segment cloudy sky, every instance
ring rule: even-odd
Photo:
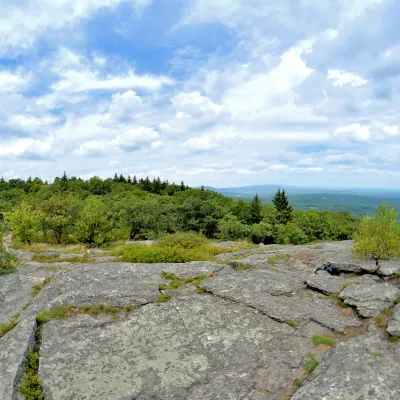
[[[399,0],[78,0],[0,0],[0,175],[6,178],[36,176],[51,179],[64,173],[87,178],[94,175],[105,177],[118,173],[155,176],[192,185],[233,186],[276,183],[309,186],[396,187],[400,184],[400,31],[398,27]]]

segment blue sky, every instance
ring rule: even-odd
[[[117,173],[164,178],[173,181],[183,180],[190,185],[210,185],[219,187],[275,183],[305,186],[371,187],[397,187],[400,183],[400,29],[398,25],[400,2],[394,0],[90,0],[1,0],[0,9],[0,175],[6,178],[36,176],[51,179],[64,173],[85,178],[95,175],[106,177]]]

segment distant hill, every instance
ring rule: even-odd
[[[385,189],[381,190],[377,189],[361,189],[357,188],[353,189],[311,188],[307,188],[285,185],[254,185],[232,188],[219,188],[207,187],[210,189],[235,199],[251,200],[257,192],[263,203],[270,203],[273,196],[276,192],[278,188],[285,189],[291,204],[296,209],[306,210],[311,209],[318,210],[347,211],[353,214],[358,215],[373,214],[381,202],[385,201],[394,206],[400,211],[400,191]]]

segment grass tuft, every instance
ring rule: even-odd
[[[233,268],[236,271],[241,271],[253,269],[252,268],[250,265],[240,265]]]
[[[40,293],[41,290],[47,285],[51,282],[52,277],[46,277],[42,283],[34,285],[32,288],[32,290],[29,294],[33,296],[35,296]]]
[[[163,294],[157,297],[156,302],[161,303],[167,302],[168,301],[172,298],[171,294],[167,293]]]
[[[382,357],[384,355],[382,353],[378,352],[372,352],[371,354],[374,356],[378,357]]]
[[[19,317],[19,313],[15,315],[14,316],[8,323],[4,324],[0,324],[0,338],[4,336],[7,332],[11,331],[17,324],[17,321]]]
[[[297,328],[298,325],[295,321],[291,320],[286,320],[283,322],[290,326],[294,328]]]
[[[276,266],[279,261],[287,260],[291,258],[290,254],[277,254],[277,255],[268,259],[268,264],[275,266]]]
[[[314,346],[317,346],[322,344],[330,346],[334,346],[336,342],[335,339],[321,335],[314,335],[313,334],[312,339]]]
[[[396,335],[391,335],[390,337],[390,341],[394,343],[397,343],[399,341],[400,337]]]
[[[298,389],[302,387],[303,383],[304,382],[300,379],[296,379],[293,384],[296,389]]]
[[[45,399],[42,386],[42,382],[38,379],[39,361],[39,346],[37,345],[32,348],[34,349],[30,348],[26,360],[24,375],[21,382],[18,386],[18,391],[24,396],[26,400],[43,400]]]
[[[318,364],[318,361],[313,353],[308,353],[304,362],[303,366],[304,370],[310,373],[316,368]]]
[[[40,263],[56,263],[60,262],[79,263],[93,263],[95,260],[91,257],[87,255],[71,257],[71,258],[49,257],[39,254],[35,254],[32,258],[33,261],[36,261]]]
[[[42,324],[48,322],[53,319],[61,319],[66,318],[68,312],[76,307],[72,305],[68,305],[66,306],[56,306],[48,310],[43,311],[37,314],[36,317],[37,322]]]

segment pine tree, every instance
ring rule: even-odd
[[[183,181],[182,181],[180,185],[180,188],[182,191],[186,190],[186,187]]]
[[[291,221],[292,217],[293,208],[289,205],[289,202],[284,189],[283,188],[282,193],[279,188],[277,192],[275,195],[272,200],[272,202],[275,207],[277,214],[277,222],[281,224],[286,224]]]
[[[258,195],[259,194],[256,194],[251,202],[251,223],[253,224],[257,224],[261,222],[262,221],[262,217],[261,213],[262,205],[261,201]]]
[[[127,182],[128,184],[132,184],[132,180],[130,175],[128,175]]]
[[[117,173],[115,173],[113,180],[113,182],[118,182],[119,180],[119,178]]]
[[[132,182],[133,185],[137,185],[138,183],[136,176],[134,175]]]

